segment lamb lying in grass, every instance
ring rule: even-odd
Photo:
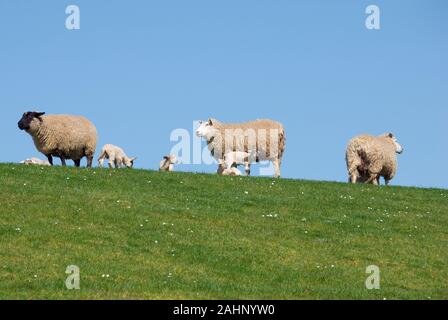
[[[220,164],[218,168],[218,173],[219,175],[228,176],[240,176],[242,175],[240,170],[238,168],[234,167],[226,168],[222,165]]]
[[[32,157],[32,158],[27,159],[20,162],[21,164],[30,165],[50,166],[51,166],[50,162],[46,160],[42,160],[37,158]]]
[[[159,167],[159,171],[164,171],[169,172],[174,170],[174,165],[177,164],[177,159],[175,155],[167,155],[162,158],[164,159],[160,161]]]
[[[106,144],[102,149],[99,159],[98,158],[99,167],[103,167],[104,161],[107,158],[110,168],[120,168],[124,166],[128,168],[133,168],[134,162],[137,158],[135,157],[131,158],[126,155],[122,148],[115,146],[111,144]]]

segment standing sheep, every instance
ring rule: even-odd
[[[206,139],[208,147],[213,157],[218,161],[223,159],[225,154],[232,152],[256,152],[257,156],[250,161],[257,162],[267,160],[273,162],[275,170],[275,177],[279,177],[282,157],[285,149],[285,132],[283,126],[278,122],[271,120],[258,120],[233,124],[223,123],[215,119],[210,119],[204,122],[201,121],[196,133],[197,137],[202,137]]]
[[[107,159],[110,168],[120,168],[125,165],[127,168],[133,168],[134,162],[137,158],[135,157],[129,158],[123,150],[123,149],[117,146],[111,144],[107,144],[103,146],[100,156],[99,155],[98,161],[99,167],[103,167],[104,160]]]
[[[174,165],[177,164],[177,159],[175,155],[167,155],[163,157],[163,158],[160,162],[159,167],[159,171],[166,171],[170,172],[174,170]]]
[[[82,116],[64,115],[45,115],[45,112],[25,112],[18,124],[19,129],[24,130],[32,136],[35,145],[38,151],[46,155],[50,164],[53,165],[53,156],[60,158],[63,166],[66,165],[65,160],[72,159],[78,168],[82,158],[87,156],[87,168],[92,166],[97,140],[97,132],[95,126],[88,120]]]
[[[388,133],[376,137],[369,135],[361,135],[351,139],[347,147],[346,154],[346,161],[349,178],[350,183],[360,182],[378,184],[381,176],[385,178],[385,184],[388,185],[391,179],[395,176],[397,169],[397,164],[396,153],[401,154],[404,150],[392,133]]]

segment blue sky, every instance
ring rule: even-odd
[[[276,119],[285,125],[287,137],[287,145],[282,168],[282,177],[321,180],[347,181],[344,157],[345,147],[350,138],[361,133],[379,134],[390,131],[394,132],[406,150],[399,158],[399,171],[392,184],[448,188],[447,158],[448,76],[448,26],[446,22],[448,3],[442,0],[423,1],[293,1],[241,0],[217,1],[201,0],[179,1],[83,1],[49,1],[1,0],[0,5],[0,103],[3,119],[0,128],[1,162],[16,162],[32,156],[43,158],[35,149],[30,137],[16,128],[23,111],[34,110],[85,115],[96,124],[100,137],[98,149],[105,143],[119,144],[132,156],[138,156],[138,167],[156,169],[161,158],[176,143],[170,141],[171,130],[178,128],[192,129],[192,121],[211,117],[234,122],[262,118]],[[77,4],[81,11],[81,29],[70,31],[65,28],[65,7],[71,4]],[[367,30],[364,25],[366,7],[372,3],[381,9],[381,30]],[[180,165],[177,170],[214,172],[216,166]]]

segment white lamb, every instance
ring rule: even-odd
[[[227,169],[235,168],[239,165],[244,165],[245,169],[246,175],[250,175],[250,163],[256,161],[256,153],[252,151],[251,152],[237,151],[232,151],[234,152],[229,152],[224,155],[224,159],[219,159],[218,162],[219,166],[218,170],[218,174],[223,174],[223,170]]]
[[[218,167],[218,171],[216,172],[220,175],[227,176],[240,176],[242,175],[240,170],[239,169],[235,167],[225,168],[224,164],[220,164]]]
[[[99,167],[103,167],[104,161],[107,158],[110,168],[120,168],[124,166],[128,168],[132,168],[134,164],[134,161],[138,158],[134,157],[130,158],[125,153],[122,148],[111,144],[107,144],[103,146],[100,156],[98,160]]]
[[[178,163],[177,159],[175,155],[167,155],[162,158],[164,159],[160,161],[159,167],[159,171],[166,171],[170,172],[174,170],[174,165]]]
[[[50,162],[46,160],[42,160],[37,158],[31,157],[33,158],[29,158],[20,162],[21,164],[30,165],[50,166],[51,166]]]

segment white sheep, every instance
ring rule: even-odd
[[[219,168],[221,168],[220,172],[218,174],[225,176],[240,176],[242,175],[240,170],[237,168],[236,167],[224,168],[220,166]]]
[[[21,164],[30,165],[50,166],[52,165],[47,160],[43,160],[33,157],[31,158],[29,158],[20,162]]]
[[[82,116],[62,115],[45,115],[45,112],[25,112],[18,124],[19,129],[24,130],[32,136],[35,145],[38,151],[46,155],[50,164],[53,165],[53,156],[61,158],[62,166],[66,164],[65,160],[71,159],[79,168],[82,157],[87,157],[87,168],[92,166],[97,140],[97,132],[95,126],[88,120]]]
[[[256,153],[252,151],[251,152],[237,151],[232,151],[234,152],[229,152],[225,154],[223,159],[218,160],[219,167],[218,168],[218,174],[223,174],[223,170],[228,169],[235,168],[239,165],[244,165],[245,169],[246,175],[250,175],[250,163],[255,161],[256,157]]]
[[[258,120],[242,123],[230,124],[221,122],[215,119],[210,119],[201,123],[196,131],[196,136],[205,138],[209,149],[213,157],[218,161],[223,159],[225,154],[232,152],[250,152],[251,149],[258,154],[253,161],[256,162],[267,160],[273,162],[276,177],[280,177],[280,171],[281,161],[284,153],[286,140],[283,126],[278,122],[271,120]]]
[[[403,148],[398,142],[392,133],[386,133],[376,137],[369,135],[361,135],[351,139],[347,147],[346,154],[346,161],[349,178],[350,183],[362,182],[366,183],[379,184],[380,177],[384,177],[386,186],[395,175],[397,170],[397,163],[396,154],[402,154]]]
[[[163,158],[160,162],[159,167],[159,171],[166,171],[170,172],[174,170],[174,165],[178,163],[177,159],[175,155],[167,155],[163,157]]]
[[[122,148],[111,144],[107,144],[103,146],[100,156],[99,155],[98,161],[99,167],[103,167],[104,161],[107,160],[110,168],[120,168],[124,166],[128,168],[132,168],[137,157],[128,157]]]

